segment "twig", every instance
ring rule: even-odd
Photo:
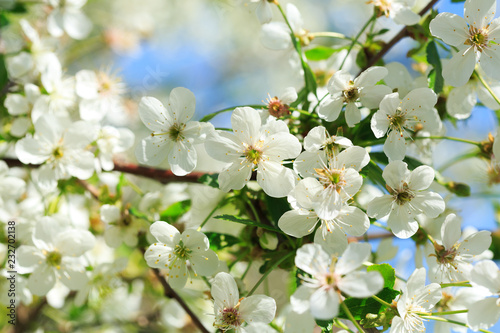
[[[87,181],[83,180],[77,179],[77,183],[78,183],[88,191],[94,198],[98,200],[100,195],[100,193],[98,189],[94,186],[88,183]]]
[[[191,318],[194,324],[198,327],[201,332],[205,333],[209,333],[195,313],[190,309],[184,301],[171,287],[166,280],[161,274],[159,270],[155,268],[151,268],[155,275],[162,285],[164,290],[164,296],[168,298],[175,299],[179,304]]]
[[[358,75],[362,72],[376,63],[397,43],[404,37],[407,35],[408,26],[406,26],[395,36],[373,57],[369,59],[367,65],[362,68]],[[422,16],[434,6],[439,0],[432,0],[429,4],[419,12],[419,15]]]

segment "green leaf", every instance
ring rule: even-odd
[[[344,301],[356,320],[361,320],[365,318],[367,314],[378,314],[380,311],[385,309],[386,307],[371,297],[362,299],[355,298],[349,297]],[[391,303],[401,292],[394,290],[390,288],[383,288],[376,296],[389,303]],[[342,308],[340,307],[338,317],[340,318],[349,319],[346,314]]]
[[[168,218],[175,219],[184,214],[190,209],[191,205],[191,200],[186,200],[178,202],[177,202],[171,205],[166,209],[162,212],[160,213],[160,217],[163,221]]]
[[[203,174],[197,181],[205,185],[213,187],[218,189],[219,187],[218,178],[218,174]]]
[[[331,332],[333,328],[333,324],[332,320],[323,320],[315,319],[317,325],[322,329],[322,333],[326,333]]]
[[[437,50],[436,43],[432,41],[428,43],[426,48],[427,60],[429,64],[433,65],[434,69],[429,73],[428,77],[429,87],[435,91],[437,95],[442,92],[444,84],[444,80],[442,76],[442,67],[440,58]]]
[[[317,47],[307,50],[305,53],[307,59],[313,61],[319,61],[328,59],[331,55],[339,51],[339,50],[324,46],[317,46]]]
[[[0,54],[0,89],[2,89],[8,84],[9,84],[8,76],[6,68],[3,54]],[[3,96],[0,96],[0,100],[2,97]]]
[[[379,185],[383,188],[385,188],[386,183],[383,177],[382,176],[382,169],[373,161],[375,160],[370,160],[370,163],[365,166],[361,171],[360,174],[367,178],[375,184]]]
[[[364,49],[361,49],[358,53],[356,57],[356,63],[359,68],[364,68],[367,66],[368,62],[367,56]]]
[[[218,250],[228,247],[232,246],[239,243],[239,239],[231,235],[218,233],[214,232],[204,232],[208,239],[210,244],[210,248],[215,251]]]
[[[287,199],[286,197],[282,198],[275,198],[267,196],[265,198],[267,209],[272,218],[272,222],[274,222],[274,225],[277,226],[279,220],[283,214],[291,209]]]
[[[247,219],[241,218],[236,216],[225,214],[217,216],[214,218],[229,221],[242,224],[256,227],[260,227],[260,228],[284,234],[281,230],[278,229],[271,226],[260,223]]]
[[[385,263],[381,264],[377,264],[373,265],[367,267],[367,271],[379,271],[384,279],[384,287],[387,288],[393,288],[394,286],[396,277],[394,268],[390,265]]]

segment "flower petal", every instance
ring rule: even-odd
[[[211,290],[211,294],[214,300],[214,309],[217,316],[217,312],[225,308],[234,308],[239,300],[239,293],[238,288],[234,279],[229,273],[221,272],[217,274],[212,282]]]
[[[274,299],[270,297],[262,295],[253,295],[243,299],[240,304],[239,308],[241,317],[244,321],[250,324],[253,322],[257,322],[270,323],[274,319],[276,312],[276,303]]]
[[[474,70],[476,62],[476,56],[473,47],[469,47],[455,54],[452,59],[447,62],[443,64],[443,69],[442,74],[446,82],[451,85],[457,87],[464,85],[468,82]],[[462,70],[455,70],[459,68]]]
[[[340,259],[338,261],[335,270],[335,272],[341,275],[347,274],[355,270],[363,264],[368,259],[371,254],[371,245],[367,243],[350,243]]]
[[[495,324],[500,318],[500,306],[497,305],[498,298],[487,298],[474,303],[470,305],[468,314],[467,315],[467,320],[469,325],[472,329],[476,331],[480,329],[487,329]]]
[[[384,285],[384,280],[381,274],[375,271],[367,272],[356,271],[350,273],[341,279],[338,284],[339,289],[343,292],[352,297],[360,298],[364,298],[372,296],[376,294],[381,291]]]
[[[300,238],[311,233],[318,221],[317,215],[306,210],[292,210],[284,213],[280,218],[278,222],[278,225],[281,230],[287,234],[297,238]]]
[[[319,117],[323,119],[328,122],[334,121],[338,118],[344,104],[344,100],[340,97],[334,98],[327,97],[320,105],[317,112],[318,112]]]
[[[430,23],[429,27],[432,35],[441,39],[446,43],[453,46],[458,46],[463,44],[468,38],[468,28],[467,23],[465,19],[455,14],[445,12],[437,15]]]

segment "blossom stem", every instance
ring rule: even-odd
[[[342,301],[340,303],[346,314],[349,319],[355,326],[358,330],[359,332],[364,333],[366,333],[365,332],[358,322],[354,317],[350,311],[347,305]]]
[[[444,322],[458,325],[466,327],[470,327],[465,323],[460,322],[444,318],[431,316],[421,316],[421,318]],[[479,329],[479,331],[487,333],[494,333],[490,331],[488,331],[490,330]]]
[[[482,145],[481,144],[480,142],[459,138],[446,136],[429,136],[425,137],[420,136],[416,137],[407,137],[406,140],[421,140],[425,139],[440,140],[446,140],[459,142],[464,143],[472,144],[478,146]],[[364,142],[360,145],[365,147],[368,146],[372,146],[386,143],[384,138],[381,139]]]
[[[389,303],[383,300],[375,295],[372,295],[374,296],[370,296],[378,302],[388,307],[392,307],[392,304]]]
[[[293,251],[287,254],[288,255],[283,256],[270,267],[262,276],[250,291],[247,296],[249,296],[253,294],[264,280],[266,279],[269,274],[283,262],[291,256],[295,254],[295,252]]]
[[[245,278],[251,267],[253,262],[251,259],[248,263],[246,268],[241,277],[241,281],[242,280]]]
[[[352,39],[340,33],[334,32],[311,32],[313,33],[308,33],[308,36],[315,38],[318,37],[322,37],[340,39],[345,40],[352,41]],[[358,41],[356,41],[357,44],[361,45],[363,44]]]
[[[500,101],[499,97],[495,94],[489,85],[479,73],[478,73],[475,69],[474,74],[479,80],[486,89],[491,95],[496,102],[500,105]]]
[[[460,282],[450,283],[445,283],[441,284],[442,289],[443,288],[450,287],[472,287],[469,281],[458,281]]]
[[[206,115],[200,119],[200,122],[206,122],[210,120],[219,114],[231,111],[233,111],[235,108],[249,106],[247,107],[258,108],[267,108],[267,106],[265,105],[239,105],[241,106],[236,106],[230,107],[217,111],[211,113],[207,115]]]
[[[442,312],[434,312],[430,314],[432,315],[448,315],[457,314],[466,313],[469,311],[465,309],[465,310],[446,311]]]
[[[299,109],[290,107],[290,110],[299,112],[301,114],[313,117],[314,118],[318,118],[318,115],[314,113],[311,113],[311,112]]]
[[[450,160],[441,166],[438,170],[440,172],[442,172],[459,162],[464,161],[464,160],[477,157],[479,153],[478,151],[474,150],[474,151],[461,155],[458,156]]]
[[[204,226],[210,219],[218,209],[222,208],[232,197],[230,197],[222,200],[213,208],[200,225],[197,229],[197,231],[201,231],[201,230]]]
[[[340,71],[343,67],[347,59],[355,44],[356,44],[363,33],[368,27],[372,22],[372,21],[376,20],[377,17],[375,11],[374,13],[361,29],[352,41],[351,45],[349,47],[348,51],[341,64],[339,68]]]
[[[334,325],[347,331],[351,333],[353,333],[352,330],[349,329],[349,327],[338,319],[336,318],[333,323]]]

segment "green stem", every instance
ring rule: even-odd
[[[257,282],[254,286],[250,291],[247,296],[249,296],[253,294],[259,286],[267,277],[270,273],[289,257],[295,254],[295,252],[291,252],[286,255],[282,257],[271,266]]]
[[[493,91],[489,85],[479,73],[475,70],[474,73],[476,76],[486,89],[491,95],[496,102],[500,105],[500,100]]]
[[[425,319],[429,319],[431,320],[444,322],[458,325],[470,328],[467,324],[460,322],[444,318],[439,317],[427,316],[421,316],[421,318]],[[485,333],[494,333],[492,332],[487,330],[481,329],[478,330]]]
[[[345,312],[347,316],[355,326],[358,330],[359,332],[364,333],[366,333],[365,332],[358,322],[356,320],[345,303],[342,300],[341,303],[340,303]]]
[[[362,34],[370,24],[373,21],[377,19],[376,14],[375,12],[365,24],[353,40],[350,46],[349,47],[348,51],[341,64],[339,68],[340,71],[343,67],[348,57],[354,46],[358,41],[358,40]]]
[[[353,333],[352,330],[350,330],[348,326],[339,320],[340,319],[335,318],[333,324],[338,327],[343,329],[351,333]]]
[[[241,281],[242,280],[245,278],[251,267],[253,262],[251,259],[248,263],[248,264],[246,268],[241,277]]]
[[[433,316],[440,315],[450,315],[455,314],[468,313],[468,310],[465,309],[465,310],[446,311],[442,312],[433,312],[432,314]]]
[[[442,289],[443,288],[450,287],[472,287],[469,281],[458,281],[460,282],[451,283],[447,283],[441,284]]]
[[[417,137],[408,137],[404,139],[409,140],[421,140],[425,139],[442,140],[447,140],[464,143],[472,144],[477,146],[481,146],[481,143],[479,142],[469,140],[460,138],[444,136],[429,136],[427,137],[419,136]],[[362,143],[361,146],[365,147],[370,146],[384,144],[386,139],[382,138],[372,141],[367,141]]]
[[[299,112],[301,114],[313,117],[314,118],[318,118],[318,115],[314,113],[311,113],[311,112],[291,107],[290,110]]]
[[[392,307],[392,304],[389,303],[374,295],[372,296],[370,296],[378,302],[388,307]]]
[[[246,196],[246,194],[244,194],[243,197],[245,202],[247,203],[251,210],[253,215],[254,215],[254,220],[255,218],[256,222],[260,224],[261,223],[260,220],[259,216],[252,202],[251,203],[251,199]]]
[[[318,37],[323,37],[339,39],[352,41],[352,39],[340,33],[334,32],[311,32],[313,33],[309,33],[308,35],[315,38]],[[359,41],[358,44],[362,45]]]
[[[205,282],[209,289],[211,289],[211,287],[212,287],[210,282],[208,281],[207,277],[203,276],[202,277],[203,281]]]
[[[132,181],[127,180],[127,185],[135,191],[138,195],[143,196],[144,193],[143,192],[138,186],[131,182]]]
[[[467,159],[477,157],[479,153],[478,151],[473,151],[456,157],[442,165],[438,170],[440,172],[442,172],[449,168],[457,163]]]
[[[241,106],[236,106],[230,107],[217,111],[211,113],[207,115],[206,115],[200,119],[200,122],[206,122],[210,120],[219,114],[227,112],[232,111],[236,108],[240,107],[244,107],[261,108],[267,108],[267,106],[265,105],[239,105]]]

